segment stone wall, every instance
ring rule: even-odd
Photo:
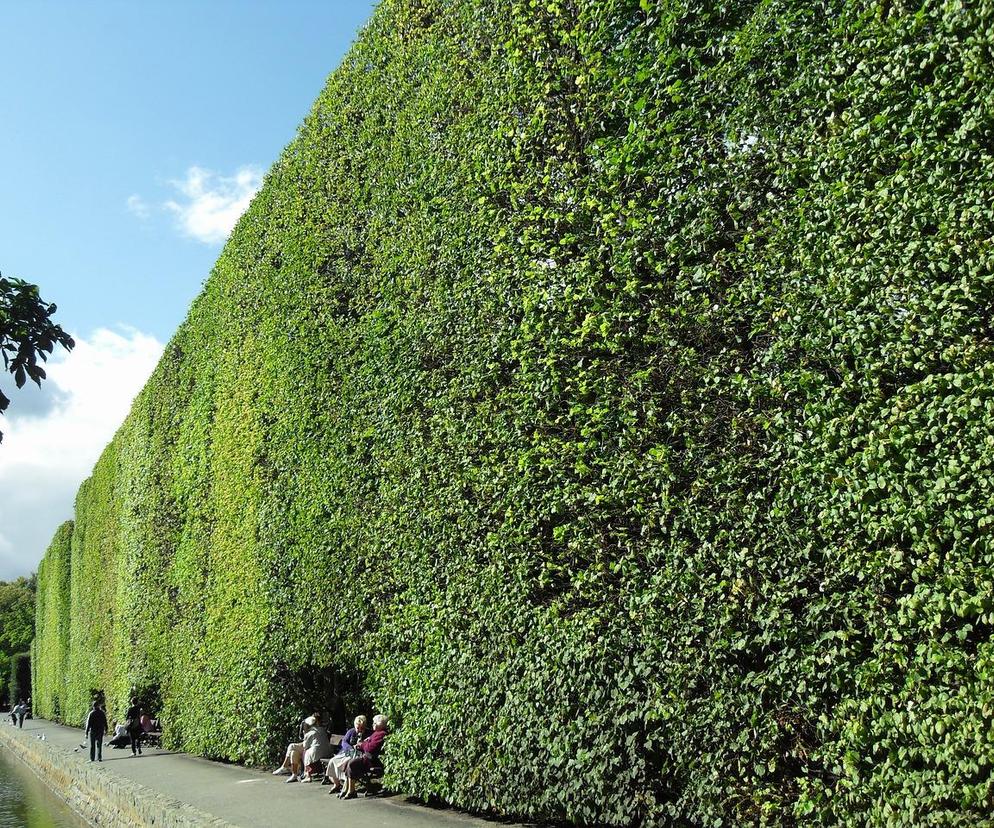
[[[196,826],[210,826],[214,828],[233,828],[231,824],[130,780],[113,776],[100,765],[81,763],[77,755],[63,747],[40,739],[29,732],[8,727],[0,727],[0,745],[29,766],[49,787],[52,791],[92,825],[110,828],[134,828],[138,826],[155,826],[159,828],[192,828]]]

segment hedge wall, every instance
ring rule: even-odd
[[[994,4],[733,0],[703,8],[670,0],[385,0],[269,175],[126,421],[79,494],[68,566],[53,543],[40,586],[59,611],[39,613],[39,686],[66,719],[79,719],[94,688],[120,709],[133,686],[160,692],[172,746],[251,763],[276,760],[295,714],[323,704],[385,710],[397,725],[388,749],[389,784],[405,792],[513,816],[610,825],[987,825],[994,800],[992,521],[994,126]],[[71,617],[66,685],[55,674],[53,618]]]
[[[73,521],[67,521],[59,527],[38,568],[35,601],[35,625],[36,633],[32,648],[32,671],[33,679],[32,704],[34,713],[45,718],[60,719],[65,698],[71,623],[70,604],[70,550],[73,532]]]

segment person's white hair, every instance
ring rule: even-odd
[[[367,722],[367,717],[364,715],[360,715],[355,718],[354,722],[354,726],[357,730],[361,726],[365,726]]]
[[[378,714],[373,717],[373,724],[374,730],[381,727],[385,729],[387,725],[388,721],[387,716],[382,714]]]

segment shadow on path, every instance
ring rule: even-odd
[[[477,818],[454,810],[426,807],[398,793],[388,792],[372,797],[344,801],[328,795],[329,788],[316,783],[285,784],[283,777],[273,776],[270,771],[213,761],[173,751],[150,748],[139,757],[129,754],[105,756],[103,762],[89,763],[89,745],[81,749],[82,730],[35,719],[17,735],[24,740],[42,739],[66,752],[65,763],[68,767],[86,765],[98,773],[132,782],[225,821],[239,828],[272,828],[276,826],[306,826],[338,823],[353,828],[490,828],[515,824],[506,821]]]

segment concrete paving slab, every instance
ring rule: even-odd
[[[103,763],[96,765],[102,772],[137,783],[242,828],[304,828],[333,825],[354,828],[489,828],[510,823],[486,820],[450,810],[437,810],[417,804],[400,795],[391,795],[342,801],[328,793],[329,788],[319,784],[285,783],[286,777],[274,776],[268,771],[210,761],[194,756],[157,749],[145,749],[141,757],[132,757],[130,751],[104,747]],[[19,739],[44,739],[52,745],[63,747],[71,756],[68,760],[89,766],[88,746],[81,748],[84,738],[83,731],[39,719],[24,721],[23,730],[14,731]],[[0,726],[13,729],[6,722]]]

